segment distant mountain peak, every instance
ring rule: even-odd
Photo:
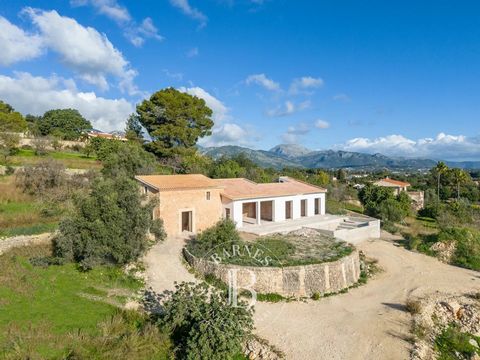
[[[312,152],[313,151],[301,145],[295,144],[280,144],[276,146],[269,150],[269,152],[274,153],[281,156],[288,157],[292,157],[290,158],[301,156],[308,154]]]

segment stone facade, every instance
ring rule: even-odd
[[[242,266],[217,263],[196,257],[184,248],[184,256],[188,263],[199,273],[203,275],[210,274],[228,284],[229,272],[236,271],[238,286],[248,288],[252,283],[253,275],[255,279],[253,289],[258,293],[275,293],[287,297],[309,297],[316,293],[322,294],[338,292],[355,284],[360,276],[360,261],[359,254],[356,250],[351,254],[336,261],[318,264],[299,266],[281,267],[262,267]]]
[[[220,196],[221,189],[216,188],[204,189],[191,189],[168,191],[157,191],[147,186],[142,186],[143,192],[147,191],[148,197],[155,197],[160,201],[154,212],[154,217],[163,219],[166,232],[170,236],[176,236],[182,234],[182,212],[191,212],[191,231],[195,233],[212,226],[222,218],[222,204]]]
[[[424,192],[422,191],[408,191],[407,194],[408,194],[412,201],[412,205],[415,210],[418,211],[424,208]]]

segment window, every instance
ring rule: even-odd
[[[206,194],[206,200],[210,200],[211,196],[211,195],[210,191],[207,191]]]
[[[148,188],[146,185],[144,188],[144,193],[147,194],[148,194]]]

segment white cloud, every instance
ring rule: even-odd
[[[319,78],[314,78],[310,76],[305,76],[303,77],[294,79],[291,84],[289,89],[290,93],[295,94],[296,94],[302,91],[305,91],[321,87],[324,83],[323,79]]]
[[[199,55],[199,51],[198,47],[193,47],[195,48],[191,48],[186,54],[186,55],[188,58],[192,58],[197,56]]]
[[[247,85],[254,84],[260,85],[261,86],[268,90],[272,91],[276,91],[280,90],[280,85],[276,82],[270,79],[264,74],[260,74],[253,74],[248,76],[245,81]]]
[[[136,21],[133,19],[127,8],[121,5],[115,0],[71,0],[70,2],[72,6],[84,6],[91,5],[100,14],[104,15],[116,22],[124,31],[124,35],[134,46],[138,47],[142,46],[147,38],[152,38],[160,41],[164,39],[158,32],[158,30],[150,17],[145,18],[140,25],[137,25]]]
[[[70,3],[73,6],[83,6],[90,5],[94,7],[97,11],[99,13],[108,17],[117,22],[122,23],[127,22],[131,20],[131,16],[127,8],[118,4],[116,0],[71,0]]]
[[[272,117],[281,117],[291,115],[299,111],[305,110],[306,109],[310,107],[311,104],[309,100],[299,103],[301,104],[296,105],[291,101],[286,101],[284,105],[267,111],[267,116]]]
[[[345,102],[349,102],[351,100],[349,96],[345,94],[341,93],[333,96],[332,99],[335,101]]]
[[[48,78],[40,77],[35,77],[28,73],[15,73],[14,77],[0,75],[0,98],[10,104],[17,110],[25,114],[41,115],[46,111],[51,109],[66,108],[76,108],[86,118],[91,121],[94,127],[107,131],[124,129],[126,119],[134,110],[133,105],[123,98],[117,99],[110,99],[99,97],[93,92],[79,92],[76,87],[75,82],[71,79],[65,79],[54,76]]]
[[[179,91],[187,93],[191,95],[196,96],[204,100],[206,104],[213,112],[213,119],[215,123],[231,119],[228,113],[229,109],[218,99],[209,93],[201,87],[189,87],[191,88],[180,87]]]
[[[249,132],[237,124],[233,123],[226,123],[219,126],[214,127],[212,131],[212,135],[208,137],[202,139],[198,142],[203,146],[211,147],[212,146],[239,145],[248,146],[251,142],[248,140],[252,138],[252,136]]]
[[[300,123],[295,126],[290,126],[288,127],[286,132],[281,136],[283,142],[286,143],[298,143],[301,137],[309,133],[310,132],[310,128],[308,124],[301,122],[303,123]]]
[[[317,119],[315,123],[315,127],[321,129],[326,129],[330,127],[330,123],[324,120],[320,119]]]
[[[124,32],[125,37],[136,47],[140,47],[144,44],[146,39],[149,38],[155,39],[161,41],[165,38],[159,34],[158,30],[150,17],[146,17],[138,27],[133,21],[129,26],[125,27]]]
[[[346,150],[373,153],[381,153],[389,156],[412,157],[419,157],[436,159],[455,160],[478,159],[480,156],[480,137],[469,137],[462,135],[449,135],[444,133],[440,133],[434,138],[423,138],[415,140],[409,139],[401,135],[391,135],[374,139],[364,138],[355,138],[348,141],[344,144],[336,147]]]
[[[140,93],[132,81],[137,74],[135,70],[131,69],[129,62],[125,59],[120,51],[114,47],[107,37],[91,27],[84,27],[74,19],[62,16],[55,11],[45,11],[26,7],[23,12],[30,16],[33,23],[38,27],[44,44],[50,49],[59,54],[61,62],[78,74],[78,76],[87,82],[95,85],[104,90],[109,89],[108,76],[113,76],[119,79],[120,88],[132,95]]]
[[[40,36],[36,34],[30,34],[11,23],[6,19],[0,15],[0,65],[7,66],[19,61],[30,60],[35,58],[41,55],[43,47],[42,40]]]
[[[171,71],[167,69],[163,69],[162,71],[167,77],[172,79],[176,81],[180,81],[183,79],[184,75],[183,73],[179,72],[171,72]]]
[[[197,9],[193,7],[189,4],[188,0],[170,0],[170,3],[175,7],[179,9],[186,15],[196,20],[200,21],[200,26],[203,27],[205,26],[208,20],[207,16]]]
[[[191,88],[180,87],[178,90],[203,99],[208,107],[213,110],[213,115],[214,125],[212,129],[212,135],[199,140],[199,145],[210,147],[210,146],[241,145],[246,146],[251,144],[255,136],[251,131],[231,121],[232,117],[229,113],[229,108],[221,101],[200,87],[189,87]]]

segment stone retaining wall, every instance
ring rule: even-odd
[[[45,234],[26,236],[20,236],[12,237],[4,239],[0,239],[0,255],[6,252],[11,249],[18,247],[26,246],[47,244],[51,243],[52,237],[52,233],[43,233]]]
[[[184,256],[186,260],[196,271],[204,276],[210,274],[228,284],[229,273],[236,272],[238,288],[249,288],[254,283],[252,287],[258,293],[266,294],[271,293],[279,294],[285,297],[309,297],[316,293],[322,294],[338,292],[355,284],[360,276],[360,259],[357,251],[336,261],[318,264],[298,266],[281,267],[256,267],[217,263],[196,257],[184,248]]]

